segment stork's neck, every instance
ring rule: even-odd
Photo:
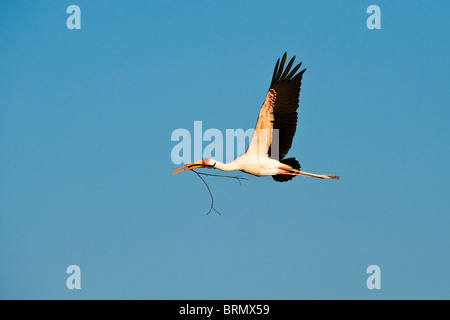
[[[234,161],[233,161],[229,163],[222,163],[218,161],[217,160],[214,168],[217,169],[224,171],[242,170],[242,164],[237,162],[235,159]]]

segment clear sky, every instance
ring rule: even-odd
[[[449,124],[450,114],[449,1],[218,1],[85,1],[10,1],[0,1],[0,298],[83,299],[449,299],[450,232],[449,199],[450,173]],[[270,83],[274,63],[286,51],[308,68],[303,77],[297,133],[288,156],[296,156],[305,171],[341,175],[340,181],[298,177],[286,183],[251,176],[240,186],[235,180],[206,177],[214,195],[215,206],[223,215],[207,214],[210,204],[208,190],[192,171],[173,176],[171,132],[181,127],[193,132],[194,120],[202,121],[203,129],[252,129]],[[368,30],[366,7],[374,4],[381,8],[381,30]],[[68,30],[66,7],[74,4],[81,8],[81,29]],[[368,290],[366,268],[375,264],[381,269],[381,289]],[[81,289],[68,290],[66,268],[77,264],[81,271]]]

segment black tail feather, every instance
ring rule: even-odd
[[[286,158],[288,159],[283,159],[279,161],[282,163],[288,165],[295,169],[300,170],[301,167],[298,161],[294,158]],[[290,180],[294,178],[296,176],[294,175],[273,175],[272,177],[275,181],[280,182],[285,182]]]

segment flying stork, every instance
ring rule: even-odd
[[[291,70],[295,59],[295,55],[285,67],[287,56],[286,52],[282,58],[277,60],[274,70],[272,80],[264,102],[259,112],[257,123],[247,150],[243,155],[239,156],[229,163],[222,163],[213,159],[205,158],[180,167],[173,170],[173,174],[188,170],[200,168],[211,168],[226,171],[237,170],[260,177],[271,176],[275,181],[282,182],[288,181],[297,176],[303,176],[324,179],[339,179],[338,176],[326,174],[315,174],[301,171],[299,162],[294,157],[284,158],[291,147],[297,124],[297,113],[302,76],[307,69],[304,69],[297,73],[301,65],[301,62]]]

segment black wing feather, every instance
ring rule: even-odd
[[[277,74],[273,80],[272,78],[272,82],[274,85],[274,80],[276,79],[280,79],[281,75],[282,71],[283,73],[284,66],[287,56],[286,52],[282,57],[281,62],[279,66]]]
[[[276,92],[276,97],[273,109],[273,114],[274,118],[273,123],[273,129],[279,129],[279,155],[271,155],[271,147],[269,147],[269,157],[280,160],[284,158],[288,152],[292,144],[292,141],[296,131],[298,114],[297,113],[300,91],[301,82],[303,74],[307,69],[304,69],[295,75],[302,63],[300,63],[291,70],[295,57],[293,57],[284,70],[284,65],[286,60],[287,54],[285,53],[282,58],[281,63],[279,63],[279,58],[276,63],[270,88]],[[272,136],[272,144],[274,138]]]
[[[274,79],[276,79],[276,76],[278,72],[279,62],[280,64],[280,59],[277,59],[277,60],[274,70],[272,80],[270,87],[272,87]]]
[[[295,59],[295,55],[290,61],[286,67],[284,72],[281,76],[280,79],[281,79],[288,78],[286,77]]]

